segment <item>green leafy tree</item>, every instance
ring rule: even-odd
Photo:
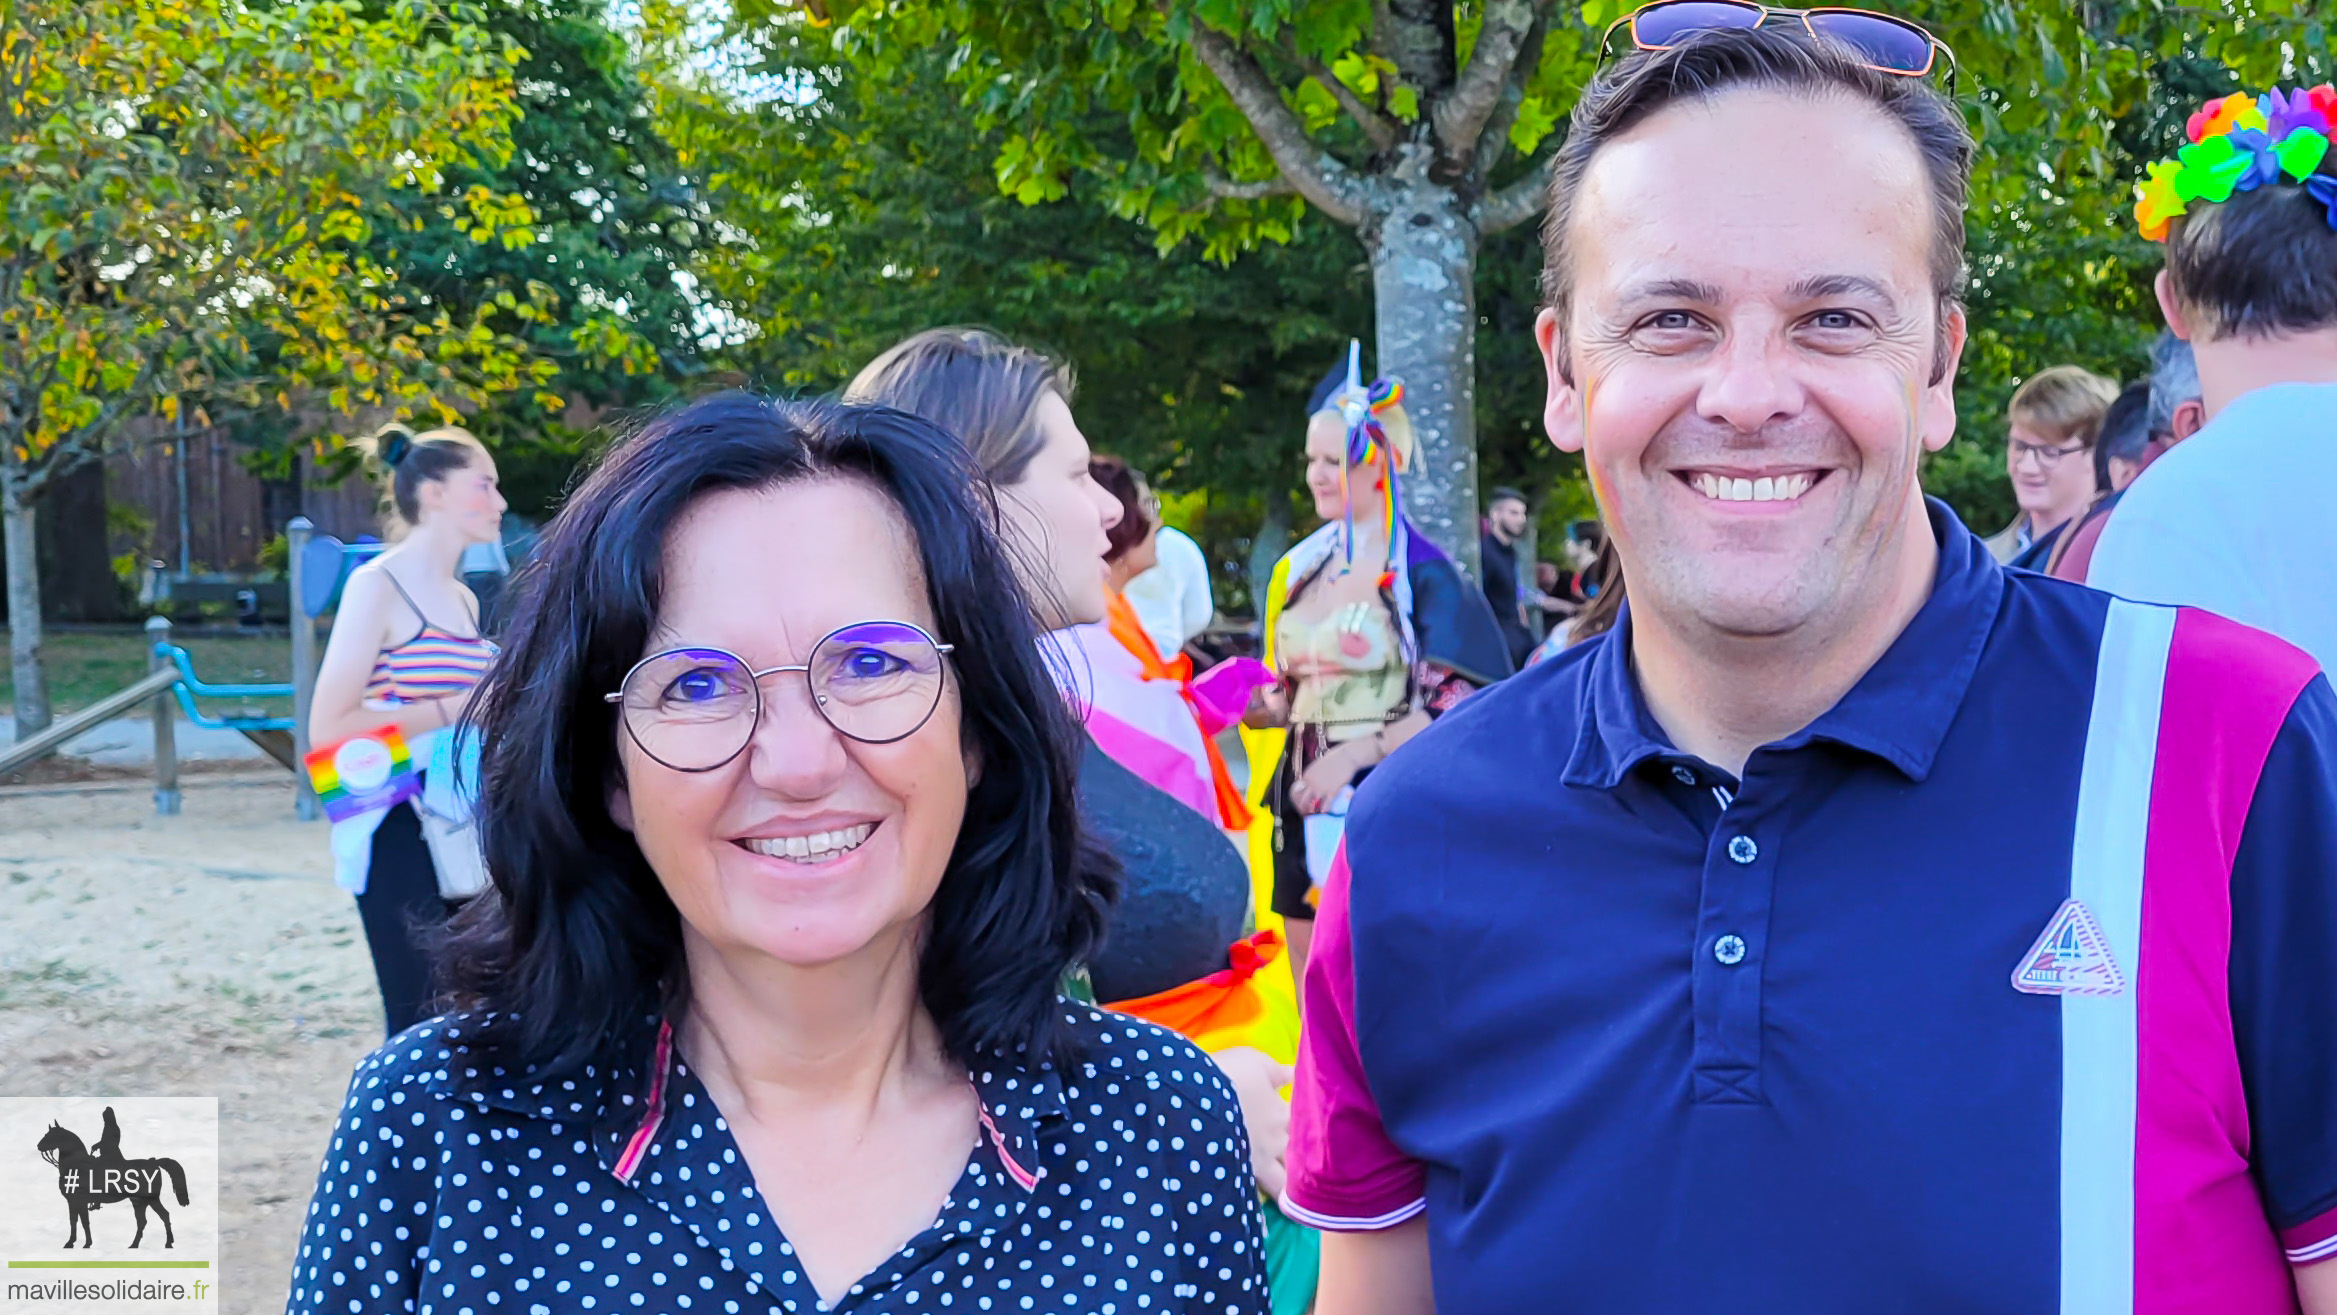
[[[458,213],[472,241],[526,241],[526,208],[483,187],[448,188],[447,167],[504,149],[515,48],[420,0],[397,0],[368,14],[341,0],[300,0],[260,10],[229,0],[0,0],[0,521],[4,521],[16,721],[21,736],[48,724],[33,519],[41,492],[61,474],[100,456],[132,415],[175,414],[182,395],[289,409],[298,390],[336,409],[452,407],[523,386],[540,375],[510,336],[440,305],[394,316],[401,293],[363,246],[396,192],[436,195]]]
[[[1029,205],[999,191],[990,163],[1005,132],[931,109],[949,96],[947,50],[924,51],[879,74],[818,39],[787,37],[753,53],[751,64],[671,87],[662,126],[698,176],[712,225],[730,238],[702,249],[697,269],[705,295],[735,318],[733,341],[712,362],[731,376],[781,391],[830,391],[903,335],[945,323],[979,323],[1062,352],[1078,368],[1080,420],[1097,449],[1130,459],[1164,491],[1203,495],[1178,504],[1220,572],[1219,595],[1230,609],[1244,606],[1242,566],[1262,521],[1295,531],[1309,515],[1297,500],[1304,399],[1370,314],[1355,246],[1320,217],[1301,215],[1290,238],[1226,267],[1190,247],[1161,254],[1148,231],[1081,194]],[[772,91],[811,86],[817,95]]]
[[[1618,0],[1339,0],[1301,4],[1278,0],[834,0],[802,10],[790,0],[740,0],[733,34],[754,41],[813,25],[869,68],[883,71],[934,47],[948,50],[959,103],[980,126],[1006,130],[992,159],[1000,188],[1027,203],[1058,199],[1083,178],[1115,213],[1147,222],[1165,245],[1191,240],[1218,257],[1290,240],[1303,208],[1354,230],[1373,280],[1379,367],[1405,379],[1427,458],[1410,488],[1416,517],[1445,547],[1474,558],[1476,261],[1487,238],[1527,222],[1543,208],[1554,133],[1599,56],[1599,33],[1629,7]],[[2184,31],[2209,60],[2262,68],[2313,33],[2313,0],[2247,0],[2214,10],[2177,7],[2158,0],[1935,0],[1910,11],[1957,46],[1969,111],[1990,154],[1979,204],[2049,221],[2017,173],[2045,168],[2058,188],[2110,183],[2109,133],[2118,111],[2141,100],[2156,47]]]
[[[393,215],[369,233],[365,256],[395,278],[400,294],[387,314],[394,323],[439,309],[522,343],[531,361],[551,368],[534,387],[485,397],[463,419],[495,449],[506,495],[520,516],[541,517],[555,508],[609,413],[654,405],[699,370],[699,305],[686,270],[705,233],[697,196],[650,117],[649,93],[629,44],[598,0],[511,0],[479,11],[477,26],[523,52],[514,71],[510,150],[448,166],[448,190],[458,195],[474,186],[526,205],[530,240],[519,244],[474,241],[467,216],[443,195],[395,193]],[[334,415],[269,410],[239,418],[232,431],[250,471],[290,487],[309,476],[331,483],[356,472],[355,451],[336,442]]]

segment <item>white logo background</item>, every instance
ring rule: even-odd
[[[218,1258],[218,1101],[211,1097],[116,1097],[0,1097],[0,1311],[215,1310],[220,1276]],[[110,1106],[116,1112],[122,1155],[128,1160],[175,1159],[185,1172],[190,1204],[182,1207],[166,1175],[161,1197],[170,1214],[175,1246],[164,1249],[165,1230],[159,1216],[149,1209],[144,1239],[134,1251],[128,1246],[138,1227],[130,1201],[107,1202],[88,1215],[94,1248],[65,1247],[69,1214],[59,1187],[59,1168],[44,1161],[37,1147],[53,1121],[73,1132],[93,1152],[103,1129],[103,1110]],[[206,1287],[203,1302],[21,1302],[6,1298],[8,1284],[51,1282],[61,1278],[87,1284],[143,1280]],[[204,1269],[63,1269],[7,1267],[7,1261],[209,1261]]]

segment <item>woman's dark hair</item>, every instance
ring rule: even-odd
[[[2092,452],[2098,493],[2107,494],[2113,491],[2108,462],[2113,458],[2139,463],[2155,435],[2149,430],[2151,386],[2147,379],[2127,384],[2104,414]]]
[[[387,491],[383,517],[395,529],[413,526],[419,519],[419,489],[423,484],[441,480],[487,454],[483,444],[465,429],[447,426],[418,434],[405,426],[393,424],[385,426],[359,445],[376,463]]]
[[[1152,518],[1145,507],[1143,479],[1124,461],[1116,457],[1103,456],[1091,458],[1090,476],[1119,502],[1122,512],[1121,518],[1107,533],[1108,548],[1104,555],[1105,562],[1117,562],[1146,538],[1153,530]]]
[[[1599,541],[1596,560],[1583,572],[1585,584],[1596,588],[1574,616],[1568,634],[1568,647],[1578,644],[1612,629],[1618,618],[1626,597],[1621,560],[1610,537],[1602,535]]]
[[[1019,483],[1045,442],[1037,421],[1037,407],[1050,392],[1069,404],[1074,396],[1074,375],[1068,364],[1040,350],[1012,342],[994,331],[973,327],[943,327],[920,332],[886,350],[859,371],[844,391],[846,401],[887,405],[931,420],[962,441],[989,480],[1002,487]]]
[[[447,959],[456,1006],[485,1013],[464,1031],[506,1065],[534,1066],[541,1076],[575,1071],[624,1042],[655,1011],[675,1016],[688,1006],[679,915],[632,838],[609,814],[608,793],[621,779],[615,710],[603,700],[647,649],[666,585],[666,540],[684,511],[711,493],[821,479],[863,480],[895,504],[912,531],[940,642],[951,645],[966,751],[981,766],[947,870],[933,898],[919,970],[919,993],[957,1063],[1019,1052],[1068,1061],[1056,990],[1066,971],[1095,952],[1116,887],[1112,876],[1076,865],[1075,726],[1042,664],[1031,612],[997,536],[998,510],[961,445],[930,423],[887,407],[727,394],[708,398],[658,418],[610,451],[552,521],[513,589],[518,599],[508,642],[485,686],[476,720],[483,744],[479,822],[492,888],[454,920]]]

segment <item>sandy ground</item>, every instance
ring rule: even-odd
[[[324,824],[293,821],[289,776],[273,769],[264,775],[207,774],[185,778],[182,816],[156,818],[147,783],[100,784],[72,794],[0,790],[0,1096],[195,1095],[219,1099],[221,1312],[280,1312],[303,1213],[352,1065],[381,1039],[380,1009],[353,901],[330,883]]]

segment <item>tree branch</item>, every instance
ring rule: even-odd
[[[1196,21],[1190,25],[1187,42],[1197,59],[1211,71],[1267,149],[1281,173],[1299,194],[1338,223],[1358,224],[1368,211],[1371,189],[1368,182],[1308,137],[1303,125],[1282,100],[1280,90],[1252,58],[1227,38]]]
[[[1548,202],[1556,157],[1554,150],[1523,177],[1477,202],[1475,214],[1476,223],[1480,235],[1491,235],[1526,222],[1542,212]]]
[[[1286,34],[1283,43],[1285,52],[1344,109],[1358,125],[1376,150],[1389,150],[1402,138],[1403,130],[1400,124],[1364,101],[1319,60],[1300,54]]]
[[[1204,168],[1204,177],[1211,194],[1218,199],[1253,199],[1298,194],[1298,188],[1288,179],[1280,175],[1268,179],[1236,183],[1214,168]]]
[[[1442,153],[1449,160],[1466,161],[1474,154],[1483,130],[1500,102],[1501,95],[1529,35],[1540,21],[1540,4],[1533,0],[1487,0],[1480,30],[1467,63],[1448,94],[1436,102],[1430,115]]]
[[[1472,171],[1475,183],[1480,190],[1509,152],[1509,135],[1526,95],[1526,86],[1538,68],[1547,31],[1547,14],[1536,18],[1512,66],[1511,75],[1505,80],[1493,111],[1481,130],[1472,158]]]

